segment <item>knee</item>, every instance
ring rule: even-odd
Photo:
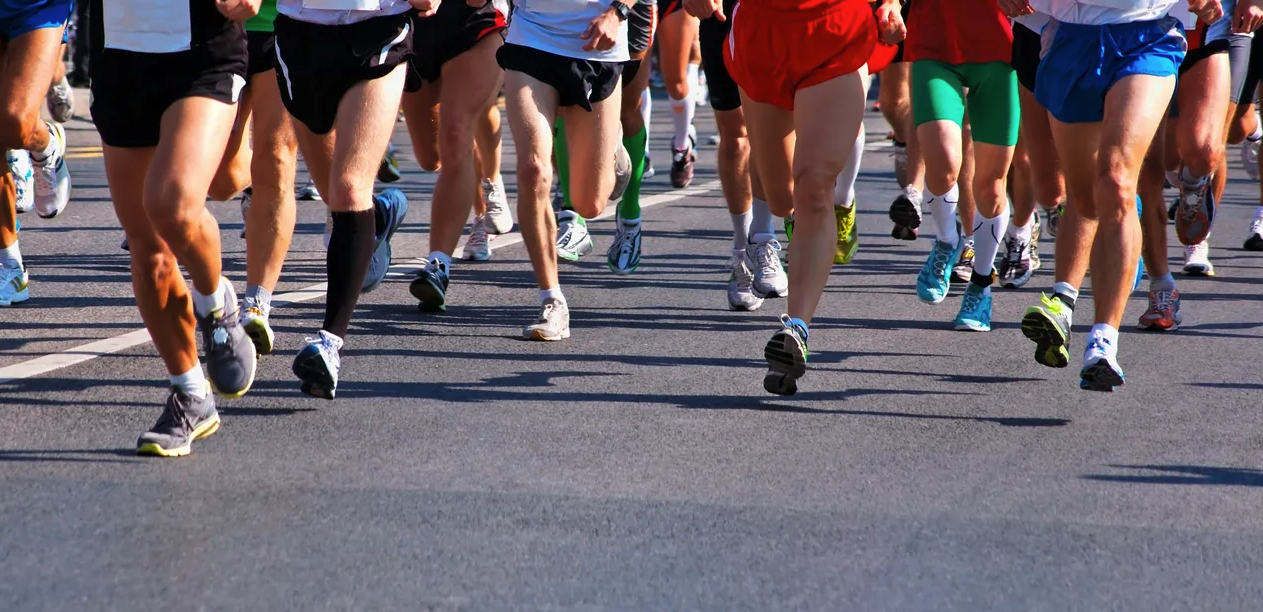
[[[331,177],[329,185],[329,192],[325,197],[331,211],[339,212],[348,212],[373,209],[372,192],[373,187],[371,179],[367,181],[361,181],[355,180],[350,177],[344,176],[340,177]]]
[[[552,166],[548,158],[527,154],[519,157],[517,165],[518,180],[521,190],[529,190],[537,192],[545,192],[551,184],[553,179]]]
[[[808,169],[799,173],[795,178],[793,198],[796,212],[800,214],[810,212],[819,214],[829,212],[833,206],[833,193],[836,182],[837,173],[822,169]]]
[[[1094,188],[1094,207],[1097,219],[1122,219],[1129,215],[1135,216],[1136,187],[1134,183],[1129,183],[1120,171],[1106,173],[1097,178]]]
[[[682,75],[679,80],[665,84],[670,99],[678,101],[686,99],[690,94],[690,85],[687,81],[687,77]]]
[[[35,147],[34,139],[38,129],[42,127],[42,122],[38,120],[38,115],[30,116],[23,111],[12,106],[6,106],[0,118],[0,148],[15,150],[20,149],[31,149]]]
[[[729,136],[721,134],[718,149],[718,157],[727,162],[748,158],[750,150],[750,144],[744,132]]]
[[[447,165],[455,165],[463,162],[471,157],[473,146],[473,124],[462,120],[450,120],[440,126],[438,152]]]
[[[176,258],[166,246],[151,236],[140,237],[128,236],[128,244],[132,267],[132,273],[134,278],[152,286],[162,286],[170,283],[179,272]]]
[[[256,192],[262,184],[279,188],[283,193],[287,188],[292,189],[297,165],[297,143],[294,139],[276,141],[269,143],[260,143],[261,149],[267,153],[254,156],[251,162],[250,171],[250,178]]]
[[[1194,175],[1201,176],[1209,175],[1216,168],[1222,148],[1215,138],[1198,135],[1192,142],[1181,148],[1180,155],[1183,162]]]
[[[438,149],[437,147],[427,147],[418,143],[414,143],[414,154],[420,167],[427,172],[438,172],[441,168],[441,162]]]
[[[158,235],[169,244],[185,244],[192,240],[204,212],[204,197],[193,193],[176,181],[168,181],[146,192],[144,204],[147,216]],[[129,238],[129,248],[133,246]]]

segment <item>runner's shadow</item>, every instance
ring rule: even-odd
[[[1081,478],[1095,481],[1138,484],[1172,484],[1263,487],[1263,470],[1244,468],[1180,465],[1109,465],[1110,468],[1130,470],[1147,470],[1156,473],[1150,474],[1114,474],[1086,475]]]
[[[58,462],[81,463],[142,463],[145,459],[136,455],[134,450],[128,449],[91,449],[69,450],[17,449],[11,450],[0,450],[0,462]]]

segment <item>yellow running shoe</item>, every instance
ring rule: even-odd
[[[846,264],[851,261],[858,247],[858,236],[856,228],[856,202],[854,199],[849,208],[835,207],[835,212],[837,227],[837,243],[834,264]]]

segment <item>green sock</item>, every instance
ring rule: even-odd
[[[570,170],[565,127],[562,118],[558,117],[555,124],[554,151],[558,179],[563,195],[562,210],[573,211],[569,189],[569,182]],[[578,224],[583,225],[587,222],[580,216],[576,216]]]
[[[639,219],[641,215],[639,198],[644,169],[645,153],[645,147],[647,139],[647,128],[642,128],[638,133],[624,138],[622,142],[631,160],[632,171],[630,179],[618,207],[619,217],[623,219]]]

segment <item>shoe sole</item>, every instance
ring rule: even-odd
[[[770,370],[765,374],[763,383],[766,391],[773,394],[785,396],[793,396],[797,391],[796,381],[806,374],[806,361],[796,341],[791,335],[783,332],[778,332],[770,339],[765,347],[765,360]]]
[[[914,230],[898,224],[895,224],[891,232],[891,237],[898,240],[913,241],[917,240],[919,234]]]
[[[330,400],[336,399],[336,383],[325,367],[322,359],[316,358],[310,358],[300,362],[296,362],[293,366],[292,371],[301,381],[300,389],[302,393],[314,397]],[[311,364],[312,360],[318,363]]]
[[[236,399],[245,395],[252,387],[257,371],[257,355],[252,350],[251,359],[251,363],[247,380],[243,388],[238,391],[231,391],[223,390],[214,382],[213,377],[208,376],[208,380],[212,389],[217,396],[227,399]]]
[[[1171,325],[1163,325],[1162,322],[1157,322],[1150,324],[1138,323],[1137,329],[1141,331],[1156,332],[1162,332],[1175,331],[1179,329],[1181,323],[1177,321],[1173,321]]]
[[[222,422],[217,412],[213,417],[194,430],[194,433],[188,443],[178,447],[168,449],[154,443],[139,444],[136,451],[138,455],[165,457],[180,457],[190,455],[192,442],[208,437],[217,432]]]
[[[411,295],[419,301],[418,305],[418,309],[423,312],[446,312],[445,292],[427,281],[416,281],[411,283],[409,288]]]
[[[1182,200],[1179,204],[1175,221],[1177,237],[1181,243],[1187,246],[1195,245],[1204,241],[1210,235],[1213,224],[1214,213],[1200,206],[1191,220],[1186,220],[1187,209]]]
[[[524,339],[530,341],[535,341],[554,342],[570,338],[570,330],[567,328],[557,334],[551,336],[540,330],[526,330],[523,335]]]
[[[8,307],[28,301],[30,297],[29,293],[29,289],[25,289],[18,293],[17,293],[11,298],[7,300],[0,300],[0,307]]]
[[[1263,251],[1263,238],[1256,239],[1252,237],[1243,244],[1243,250],[1256,252]]]
[[[383,183],[393,183],[401,180],[402,175],[394,166],[387,164],[382,164],[379,168],[376,179]]]
[[[572,251],[557,249],[557,258],[570,262],[578,261],[579,259],[593,250],[594,246],[590,238],[579,245],[578,250]]]
[[[889,207],[888,214],[891,221],[900,226],[913,230],[919,229],[923,219],[917,212],[911,202],[896,201]]]
[[[1211,277],[1215,276],[1213,266],[1204,268],[1199,266],[1194,267],[1184,267],[1183,272],[1186,276],[1203,277]]]
[[[489,251],[485,255],[473,253],[469,252],[471,251],[466,250],[464,254],[463,259],[467,261],[487,261],[491,259],[491,255]]]
[[[1113,392],[1116,388],[1125,385],[1125,380],[1123,375],[1112,368],[1107,361],[1103,360],[1085,367],[1080,371],[1080,389],[1103,392]]]
[[[1032,265],[1024,275],[1006,281],[1001,285],[1005,288],[1012,289],[1019,288],[1027,284],[1033,275],[1035,269]]]
[[[963,323],[955,323],[953,328],[957,331],[980,332],[990,332],[991,328],[989,325],[985,326],[979,325],[976,326],[971,324]]]
[[[1037,344],[1035,355],[1036,362],[1047,367],[1063,368],[1068,366],[1069,356],[1066,347],[1068,343],[1068,339],[1059,329],[1055,321],[1048,317],[1042,310],[1034,309],[1026,313],[1023,317],[1020,325],[1023,335]]]
[[[693,178],[693,171],[691,163],[685,175],[683,172],[681,176],[677,176],[676,172],[672,171],[671,182],[674,189],[682,189],[687,187],[690,185]]]
[[[750,312],[757,310],[762,307],[764,300],[760,297],[757,302],[751,305],[737,304],[729,301],[729,308],[731,311]]]
[[[261,356],[270,354],[274,348],[274,334],[270,327],[258,319],[254,319],[244,324],[243,328],[252,341],[256,350],[256,354]]]

